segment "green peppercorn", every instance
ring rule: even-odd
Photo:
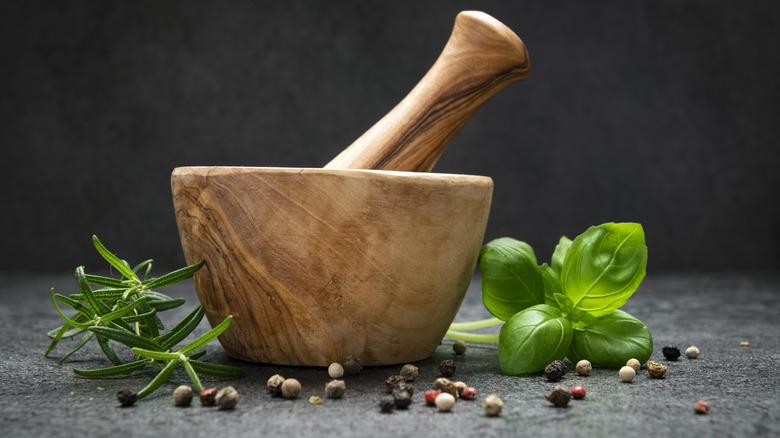
[[[456,340],[452,347],[455,354],[459,355],[463,355],[466,351],[467,349],[467,345],[465,341],[461,340]]]
[[[173,394],[174,398],[174,402],[175,406],[180,407],[185,407],[190,406],[191,402],[193,398],[193,391],[191,387],[187,385],[180,385],[175,389]]]
[[[234,408],[237,404],[239,400],[239,395],[236,389],[232,386],[228,386],[219,390],[216,395],[215,400],[218,409],[223,410],[229,410]]]
[[[667,366],[666,366],[654,361],[648,361],[647,364],[648,373],[651,378],[663,378],[667,370]]]
[[[341,364],[346,374],[359,374],[362,370],[363,366],[362,364],[362,360],[358,357],[354,355],[349,355],[344,358]]]
[[[400,371],[400,375],[408,382],[414,381],[418,375],[419,371],[418,367],[410,364],[407,364],[402,367]]]

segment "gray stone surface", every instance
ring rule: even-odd
[[[381,415],[377,404],[384,391],[384,378],[397,372],[399,367],[366,368],[359,376],[346,376],[347,392],[342,400],[326,400],[320,405],[309,404],[309,395],[324,397],[324,385],[329,379],[325,369],[242,363],[228,358],[217,342],[207,345],[206,361],[244,366],[248,376],[232,381],[204,378],[204,386],[235,386],[241,394],[240,402],[233,411],[220,411],[195,404],[188,408],[173,407],[172,393],[176,385],[189,382],[185,373],[177,371],[166,385],[131,408],[119,408],[114,395],[122,387],[142,388],[153,376],[151,368],[125,378],[96,380],[80,379],[71,372],[71,367],[94,368],[108,365],[96,345],[89,345],[60,365],[58,358],[76,341],[64,341],[47,360],[42,356],[49,343],[45,333],[60,322],[47,298],[50,287],[64,294],[74,291],[75,283],[70,276],[32,277],[0,274],[0,380],[0,428],[6,436],[96,436],[118,433],[125,436],[429,436],[435,432],[437,436],[673,436],[780,436],[780,416],[777,369],[780,355],[777,321],[780,311],[780,275],[754,275],[651,274],[623,309],[645,322],[652,330],[656,350],[651,358],[670,366],[666,378],[652,381],[643,368],[633,383],[622,383],[614,369],[595,369],[589,378],[568,374],[561,383],[567,386],[584,385],[589,395],[564,409],[552,407],[541,395],[553,387],[542,375],[510,376],[501,375],[494,345],[470,344],[465,355],[455,356],[446,338],[431,358],[417,363],[421,374],[414,383],[414,402],[408,410]],[[443,359],[454,359],[458,367],[455,378],[479,389],[476,401],[458,401],[452,413],[440,413],[422,403],[422,394],[438,375],[437,364]],[[304,386],[298,400],[275,399],[265,394],[265,380],[275,373],[298,378]],[[479,286],[475,278],[457,320],[464,321],[488,316],[481,304]],[[674,342],[684,348],[694,344],[702,350],[699,359],[668,362],[661,355],[662,345]],[[501,417],[487,418],[480,409],[481,399],[493,392],[506,400]],[[170,287],[169,294],[189,299],[185,305],[170,316],[177,319],[198,303],[190,283]],[[713,410],[707,415],[696,415],[691,407],[699,398],[710,402]],[[205,321],[195,334],[207,331]],[[740,347],[741,340],[750,342],[750,347]]]

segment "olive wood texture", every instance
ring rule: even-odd
[[[529,75],[530,67],[527,51],[519,37],[502,23],[484,12],[464,11],[457,15],[452,33],[440,56],[428,72],[401,102],[346,149],[324,167],[329,168],[353,168],[427,172],[431,170],[453,137],[477,110],[499,91]]]
[[[473,273],[487,222],[493,187],[490,177],[363,170],[223,167],[188,167],[175,169],[172,176],[174,206],[185,258],[190,264],[205,260],[206,264],[194,277],[197,294],[213,327],[231,314],[234,323],[218,338],[228,354],[236,358],[258,362],[293,365],[326,366],[354,353],[367,365],[384,365],[411,362],[429,357],[440,342],[458,310]]]

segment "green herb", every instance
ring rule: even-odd
[[[222,323],[177,351],[170,351],[188,336],[201,322],[205,313],[203,307],[199,306],[167,332],[160,333],[166,328],[157,313],[183,305],[184,299],[175,299],[153,290],[191,278],[205,264],[202,262],[174,271],[157,278],[148,278],[152,260],[148,260],[133,268],[104,247],[97,237],[93,235],[93,244],[102,257],[123,276],[119,279],[102,276],[85,274],[83,267],[78,267],[75,272],[79,293],[66,296],[50,291],[51,303],[66,323],[48,333],[52,341],[44,356],[49,355],[63,338],[84,334],[74,347],[61,357],[60,363],[94,338],[113,366],[92,370],[72,369],[78,375],[90,378],[101,378],[129,374],[151,364],[162,371],[138,394],[139,399],[149,395],[170,377],[176,367],[183,367],[199,392],[202,388],[198,374],[227,378],[243,377],[244,369],[229,366],[209,363],[197,360],[206,351],[195,352],[217,337],[231,324],[232,316],[227,317]],[[122,344],[131,349],[133,356],[133,361],[123,363],[115,351],[111,341]],[[68,317],[61,311],[58,301],[76,311],[75,315]],[[146,268],[143,280],[137,273]],[[92,285],[100,287],[93,290]]]
[[[467,323],[453,323],[447,333],[448,337],[476,342],[499,342],[498,355],[502,371],[508,375],[541,371],[551,361],[568,357],[573,363],[585,358],[599,366],[620,367],[633,357],[644,363],[652,353],[652,335],[643,323],[626,312],[618,310],[636,290],[645,276],[647,259],[644,231],[639,223],[606,223],[589,229],[573,240],[562,237],[554,251],[550,265],[538,265],[533,249],[526,243],[510,238],[497,239],[486,244],[480,252],[479,260],[482,277],[483,303],[495,318]],[[500,335],[475,334],[464,331],[502,324]]]

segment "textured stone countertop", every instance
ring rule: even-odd
[[[0,275],[0,395],[0,428],[5,436],[214,436],[433,436],[636,436],[780,436],[780,327],[780,274],[650,274],[623,309],[645,322],[653,334],[655,349],[652,358],[669,366],[665,379],[650,379],[643,368],[632,383],[622,383],[614,369],[595,369],[589,378],[572,374],[572,364],[561,385],[584,385],[589,395],[564,409],[552,407],[542,396],[554,386],[541,375],[505,376],[500,372],[495,345],[469,344],[466,354],[456,356],[446,338],[431,358],[414,364],[420,368],[411,408],[382,415],[377,402],[384,394],[384,378],[397,373],[399,366],[367,368],[361,374],[346,377],[347,392],[343,398],[310,405],[309,395],[323,396],[328,376],[324,368],[286,367],[238,362],[228,357],[216,341],[207,346],[206,361],[244,366],[248,375],[232,381],[204,378],[204,386],[234,386],[240,393],[240,404],[231,412],[202,407],[196,402],[189,408],[174,408],[171,394],[176,385],[190,382],[184,372],[177,370],[166,385],[131,408],[119,408],[114,393],[123,386],[142,388],[154,375],[152,368],[121,378],[94,380],[78,378],[70,368],[97,368],[109,365],[94,342],[61,364],[57,360],[75,341],[66,340],[48,359],[42,356],[49,342],[45,332],[61,323],[48,298],[49,288],[67,294],[76,288],[71,275],[47,276]],[[453,380],[461,380],[478,389],[475,401],[459,400],[451,413],[441,413],[423,403],[422,394],[438,375],[438,362],[453,358],[458,368]],[[267,378],[276,373],[300,379],[304,388],[298,400],[271,398],[264,389]],[[489,317],[482,305],[478,280],[474,279],[456,321]],[[181,308],[170,312],[173,319],[181,317],[198,303],[190,282],[169,287],[165,292],[188,300]],[[667,344],[695,345],[702,351],[698,359],[664,360],[660,349]],[[480,407],[482,398],[493,392],[506,400],[500,417],[486,417]],[[708,415],[695,415],[692,405],[703,398],[713,407]],[[204,321],[194,333],[199,335],[208,329]]]

